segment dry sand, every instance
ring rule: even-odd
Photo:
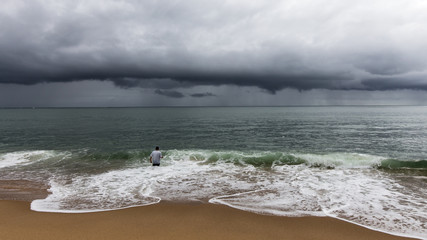
[[[106,212],[73,214],[55,213],[45,213],[30,211],[30,202],[1,200],[0,205],[0,240],[30,239],[39,240],[60,239],[100,239],[104,240],[109,239],[189,239],[243,239],[247,240],[256,239],[323,239],[332,240],[337,239],[378,240],[407,239],[367,229],[350,223],[327,217],[298,217],[292,218],[288,217],[266,216],[238,210],[221,205],[207,204],[163,203],[153,205]]]

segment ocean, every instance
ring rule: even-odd
[[[30,207],[35,211],[76,213],[102,211],[155,204],[161,201],[193,201],[226,205],[246,211],[283,216],[329,216],[381,231],[398,235],[427,238],[427,106],[326,106],[322,107],[218,107],[134,108],[0,109],[0,180],[24,180],[46,185],[50,193],[47,198],[34,200]],[[164,156],[159,167],[149,166],[149,154],[158,145]]]

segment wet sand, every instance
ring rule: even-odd
[[[54,239],[135,239],[243,239],[249,240],[254,239],[317,239],[334,240],[351,239],[378,240],[409,239],[367,229],[350,223],[327,217],[288,217],[268,216],[242,211],[225,206],[212,204],[175,203],[165,202],[153,205],[105,212],[72,214],[56,213],[45,213],[30,211],[30,202],[0,200],[0,227],[1,239],[13,240],[18,239],[41,239],[45,240]]]
[[[31,181],[23,180],[0,180],[0,200],[14,200],[31,202],[33,200],[38,199],[42,199],[46,198],[49,194],[47,190],[48,186],[44,184]]]

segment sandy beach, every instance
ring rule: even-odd
[[[261,215],[242,211],[225,206],[212,204],[176,203],[164,202],[154,205],[104,212],[75,214],[53,213],[46,213],[30,211],[30,202],[2,200],[0,204],[0,226],[1,238],[10,240],[19,239],[151,239],[323,239],[327,240],[340,239],[407,239],[367,229],[350,223],[327,217],[301,217],[293,218]]]

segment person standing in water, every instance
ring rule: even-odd
[[[163,158],[162,154],[159,150],[159,148],[160,147],[156,146],[155,151],[153,151],[150,155],[150,164],[151,162],[153,166],[160,166],[160,159]]]

